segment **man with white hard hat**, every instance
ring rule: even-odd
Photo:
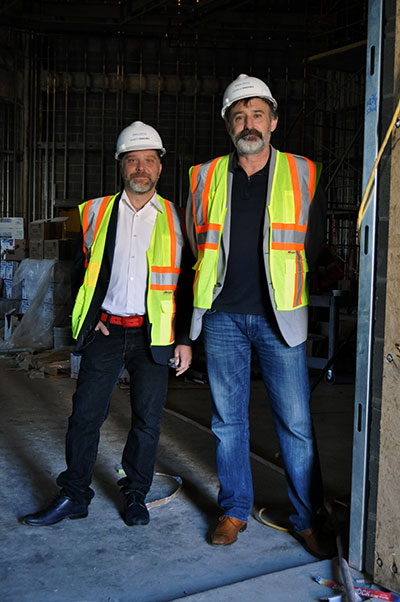
[[[190,168],[190,191],[187,210],[187,230],[192,249],[197,258],[191,338],[196,339],[202,333],[206,353],[208,374],[213,400],[212,428],[216,439],[216,458],[220,486],[218,502],[223,512],[209,542],[214,545],[228,545],[235,542],[239,532],[244,531],[253,505],[253,491],[249,452],[249,431],[248,412],[252,348],[256,351],[273,414],[286,474],[288,493],[294,509],[291,519],[294,535],[308,551],[321,559],[335,555],[334,539],[323,531],[319,512],[324,502],[321,474],[309,408],[310,396],[305,344],[307,336],[308,301],[307,272],[317,259],[324,234],[326,206],[324,191],[319,181],[320,166],[306,158],[277,150],[270,143],[271,135],[278,125],[277,104],[268,86],[260,79],[242,74],[225,89],[221,114],[235,148],[235,152]]]
[[[122,455],[122,465],[125,475],[119,482],[125,501],[124,519],[127,525],[144,525],[150,521],[145,499],[151,485],[160,431],[161,414],[166,399],[169,367],[174,367],[178,376],[190,366],[191,351],[187,322],[185,315],[175,311],[184,240],[181,209],[157,194],[156,188],[162,169],[161,158],[166,153],[158,132],[149,125],[136,121],[124,129],[118,137],[115,158],[119,161],[124,190],[116,194],[91,200],[79,206],[82,229],[82,238],[73,268],[72,281],[76,298],[72,316],[72,331],[82,358],[66,439],[66,470],[58,476],[57,483],[61,490],[56,499],[42,511],[22,517],[21,523],[33,526],[48,526],[66,518],[85,518],[94,492],[90,487],[98,446],[100,429],[108,414],[111,394],[124,367],[130,375],[131,426]]]

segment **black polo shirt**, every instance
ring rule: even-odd
[[[232,162],[233,173],[229,254],[226,275],[223,289],[214,302],[212,308],[219,311],[246,314],[272,314],[272,308],[270,302],[263,258],[263,235],[269,168],[269,161],[260,171],[249,177],[237,161],[236,153]]]

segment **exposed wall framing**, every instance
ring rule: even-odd
[[[74,206],[85,199],[114,192],[120,185],[118,169],[114,158],[115,142],[120,130],[134,120],[140,119],[158,128],[167,149],[159,191],[165,196],[183,205],[186,201],[189,165],[229,152],[232,148],[220,115],[221,96],[226,85],[241,72],[253,74],[267,81],[279,103],[279,125],[272,142],[277,148],[303,154],[323,162],[329,199],[329,219],[327,241],[344,270],[344,278],[349,281],[357,277],[357,246],[354,217],[360,200],[362,115],[364,61],[362,42],[338,51],[339,60],[328,63],[319,54],[314,62],[307,62],[307,55],[331,47],[350,43],[360,32],[360,23],[365,24],[364,1],[336,3],[334,8],[313,3],[288,3],[286,15],[279,20],[276,2],[260,3],[250,0],[218,24],[215,20],[223,3],[215,2],[188,10],[187,3],[177,12],[171,2],[163,2],[160,11],[169,15],[162,34],[150,3],[143,3],[144,12],[134,20],[126,3],[121,4],[123,27],[105,37],[95,33],[101,22],[108,23],[111,4],[98,9],[91,33],[83,33],[77,25],[69,3],[44,2],[31,9],[35,32],[10,33],[8,76],[10,81],[18,81],[18,93],[4,93],[0,102],[0,143],[3,159],[0,185],[1,215],[23,215],[28,220],[54,216],[60,208]],[[155,36],[149,36],[144,22],[152,14]],[[261,27],[260,14],[264,15],[273,29],[266,30]],[[141,22],[141,33],[129,32]],[[12,131],[19,140],[7,141]],[[201,12],[201,21],[196,21],[194,13]],[[83,24],[86,13],[79,12]]]

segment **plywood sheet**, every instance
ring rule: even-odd
[[[380,454],[379,469],[374,581],[400,594],[400,129],[396,129],[391,140],[392,151],[391,160],[391,189],[389,225],[387,285],[384,352]],[[397,0],[396,14],[395,71],[395,83],[394,98],[396,107],[400,94],[400,0]]]

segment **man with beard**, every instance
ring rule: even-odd
[[[161,157],[166,153],[157,130],[137,120],[122,131],[117,142],[116,155],[125,187],[122,193],[91,200],[79,206],[83,237],[73,266],[72,283],[76,299],[72,315],[72,331],[82,357],[73,406],[66,437],[66,470],[58,476],[57,483],[61,490],[55,500],[42,511],[22,517],[21,523],[33,526],[48,526],[67,518],[85,518],[94,493],[90,486],[98,447],[100,429],[108,414],[111,395],[124,366],[130,375],[131,426],[122,457],[122,467],[126,476],[118,482],[125,499],[124,519],[127,525],[143,525],[150,522],[145,497],[151,485],[159,437],[161,416],[167,393],[169,364],[175,367],[178,376],[190,366],[191,350],[187,327],[188,320],[179,312],[175,321],[175,306],[183,245],[182,214],[179,208],[156,193],[156,186],[162,170]],[[177,343],[174,350],[175,330]]]
[[[213,403],[212,428],[216,441],[216,459],[220,486],[218,501],[223,513],[209,543],[224,546],[235,542],[239,532],[244,531],[253,505],[253,493],[249,451],[249,433],[248,412],[252,348],[256,351],[264,383],[267,390],[284,463],[289,497],[295,510],[291,517],[293,534],[309,552],[322,559],[335,555],[334,539],[323,532],[319,511],[324,504],[321,474],[309,408],[310,395],[305,346],[308,308],[307,267],[315,263],[324,236],[326,205],[323,189],[319,182],[320,166],[303,157],[277,151],[270,144],[270,138],[278,123],[277,103],[267,85],[259,79],[242,74],[227,87],[223,99],[222,117],[236,150],[230,154],[191,168],[187,220],[188,237],[197,260],[195,266],[194,303],[191,336],[195,340],[202,331]]]

